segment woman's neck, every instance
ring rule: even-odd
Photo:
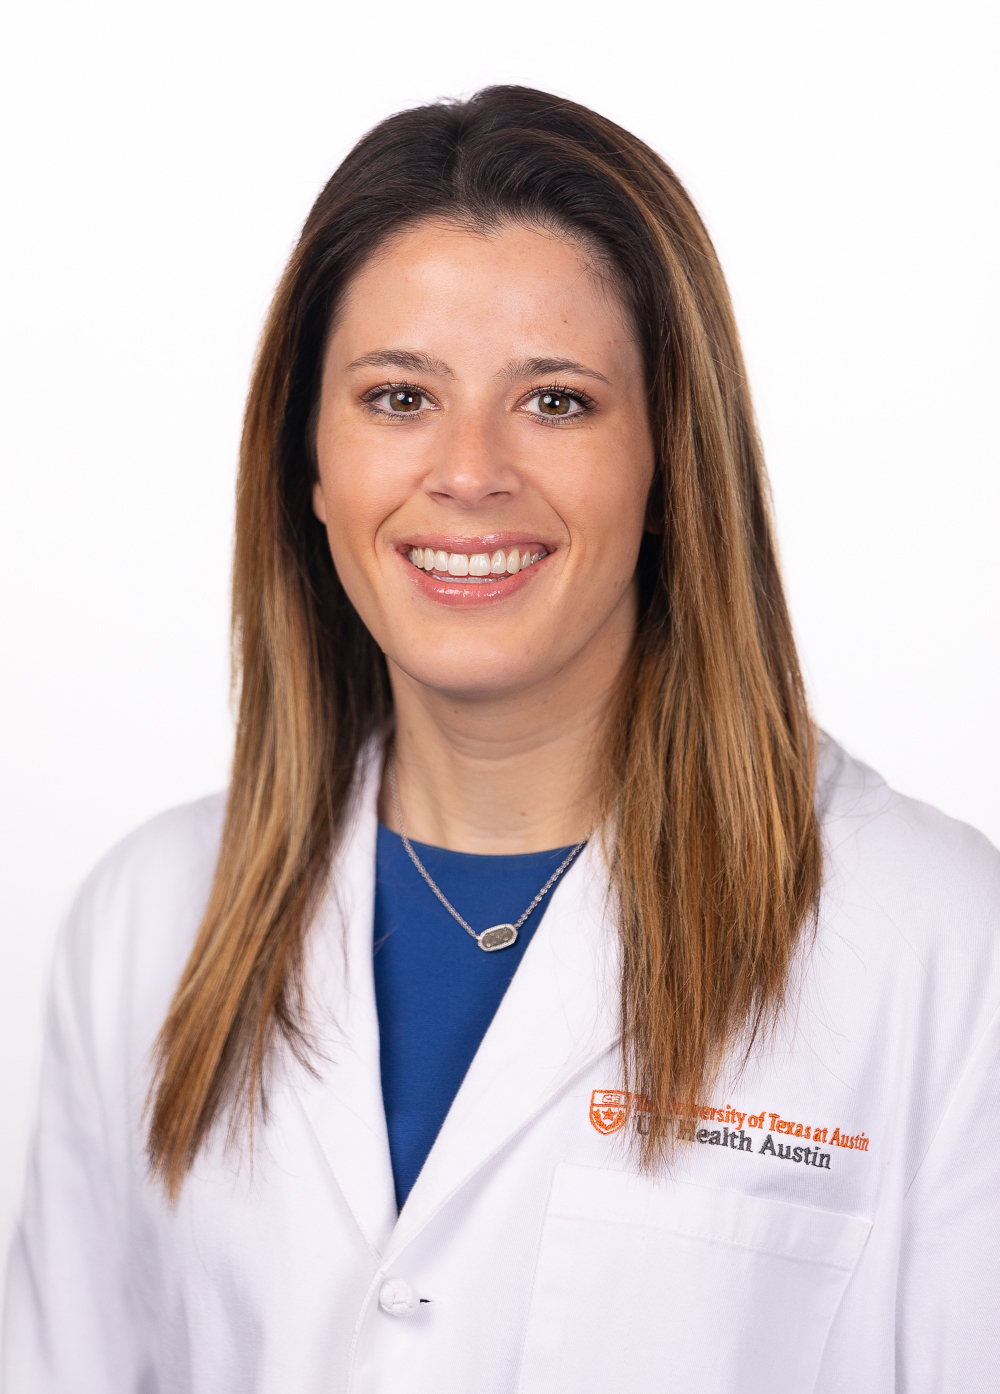
[[[618,644],[617,651],[583,656],[538,689],[456,698],[416,682],[390,662],[396,718],[395,753],[400,800],[406,833],[417,841],[461,851],[488,854],[523,853],[570,845],[590,835],[596,816],[596,767],[609,697],[627,652],[627,644]],[[399,832],[386,777],[379,800],[380,819]]]

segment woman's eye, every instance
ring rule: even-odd
[[[548,417],[563,417],[579,414],[584,410],[582,403],[576,398],[564,392],[554,391],[543,391],[533,395],[525,405],[530,412]]]
[[[418,389],[403,386],[396,388],[383,390],[368,399],[369,405],[379,411],[395,415],[416,413],[425,408],[433,408],[435,404],[423,393]]]

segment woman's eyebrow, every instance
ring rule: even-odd
[[[348,365],[348,369],[363,367],[400,368],[406,371],[416,373],[430,373],[451,378],[455,376],[447,364],[431,355],[398,348],[388,348],[374,351],[357,358]]]
[[[503,371],[503,375],[509,382],[519,378],[550,374],[571,373],[596,379],[610,386],[609,380],[600,372],[572,360],[554,357],[537,357],[511,362]]]

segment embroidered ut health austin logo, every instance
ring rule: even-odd
[[[626,1091],[597,1089],[592,1092],[590,1108],[590,1120],[594,1128],[603,1135],[615,1133],[625,1125],[631,1113],[636,1113],[636,1126],[641,1133],[648,1133],[650,1104],[644,1095],[634,1095]]]

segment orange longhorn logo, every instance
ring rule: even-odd
[[[630,1111],[631,1098],[628,1092],[619,1090],[594,1090],[591,1097],[590,1112],[590,1120],[594,1128],[600,1133],[606,1135],[620,1130],[626,1122]]]

